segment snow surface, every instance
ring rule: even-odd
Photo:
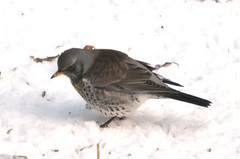
[[[133,159],[146,158],[185,159],[226,159],[240,158],[240,83],[240,1],[235,0],[227,2],[223,1],[219,3],[211,0],[202,1],[194,0],[104,0],[70,0],[66,1],[52,0],[9,0],[0,2],[0,94],[0,154],[24,156],[31,158],[81,158],[88,159],[97,158],[97,143],[101,140],[100,146],[101,158],[129,158]],[[85,103],[71,85],[69,79],[63,76],[50,80],[51,75],[57,70],[56,60],[49,62],[35,63],[30,57],[30,55],[43,58],[56,55],[67,49],[74,47],[82,48],[86,45],[93,45],[97,48],[105,48],[123,51],[133,58],[145,61],[153,65],[169,62],[176,62],[178,66],[174,64],[168,67],[159,69],[158,73],[185,86],[176,89],[211,100],[214,104],[208,109],[168,99],[160,100],[149,100],[144,104],[132,115],[125,120],[112,122],[109,128],[99,129],[99,123],[102,123],[108,119],[91,110],[85,109]],[[42,91],[46,91],[46,96],[42,97]]]

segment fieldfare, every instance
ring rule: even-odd
[[[110,122],[116,118],[123,118],[134,112],[142,103],[151,98],[157,99],[162,98],[169,98],[193,104],[204,107],[210,106],[211,102],[208,100],[204,99],[188,94],[179,91],[171,88],[165,84],[170,84],[178,86],[182,86],[181,85],[153,72],[156,68],[151,66],[147,63],[133,59],[124,53],[119,51],[106,49],[83,49],[73,48],[63,52],[58,59],[58,68],[57,72],[53,74],[52,78],[56,77],[63,74],[70,78],[71,83],[76,90],[88,104],[92,108],[99,112],[105,116],[111,117],[112,118],[100,126],[105,128]]]

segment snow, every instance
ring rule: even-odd
[[[123,1],[111,0],[87,0],[70,0],[66,1],[48,0],[37,1],[33,0],[0,1],[0,100],[0,155],[7,155],[26,156],[30,158],[97,158],[97,143],[101,140],[100,146],[101,158],[148,158],[211,159],[240,158],[240,101],[239,94],[240,86],[239,82],[240,76],[239,70],[240,66],[240,0],[215,2],[211,0],[200,1],[194,0],[170,0],[166,1],[154,0]],[[85,108],[85,103],[71,85],[69,79],[63,76],[50,80],[51,75],[57,70],[56,61],[36,63],[29,56],[41,57],[54,56],[71,47],[82,48],[86,45],[93,45],[97,48],[103,48],[119,50],[127,53],[130,57],[147,62],[153,65],[174,62],[178,65],[173,64],[165,68],[160,68],[158,73],[185,86],[184,88],[174,87],[179,90],[211,100],[213,103],[211,107],[207,109],[169,99],[159,100],[149,100],[124,121],[114,121],[109,128],[100,129],[98,124],[108,120],[96,112]],[[45,97],[41,96],[43,91],[47,91]]]

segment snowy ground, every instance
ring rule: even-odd
[[[240,86],[239,82],[240,76],[240,1],[223,2],[219,3],[209,0],[204,1],[190,0],[138,0],[134,1],[124,0],[120,1],[114,0],[90,0],[86,1],[80,0],[61,1],[57,0],[43,0],[39,1],[31,0],[0,1],[0,120],[0,154],[21,155],[31,158],[85,158],[97,158],[97,143],[102,140],[100,144],[101,158],[137,158],[196,159],[227,159],[240,158],[240,98],[239,94]],[[50,80],[51,75],[57,70],[56,60],[51,62],[35,63],[29,56],[41,57],[54,56],[71,47],[83,47],[88,44],[100,48],[116,49],[124,52],[136,59],[145,61],[153,65],[168,62],[175,62],[179,64],[160,69],[158,73],[186,86],[178,89],[213,101],[212,107],[207,109],[172,100],[150,100],[140,107],[137,112],[123,121],[116,121],[110,124],[109,128],[99,129],[99,124],[108,119],[93,111],[85,109],[85,103],[73,88],[67,78],[63,76]],[[42,91],[46,91],[46,95],[42,97]]]

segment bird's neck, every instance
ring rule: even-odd
[[[82,56],[81,59],[84,59],[83,64],[84,64],[83,69],[84,67],[83,74],[92,66],[95,59],[98,54],[98,53],[93,52],[93,50],[88,50],[90,51],[86,50],[87,51],[80,55]]]

